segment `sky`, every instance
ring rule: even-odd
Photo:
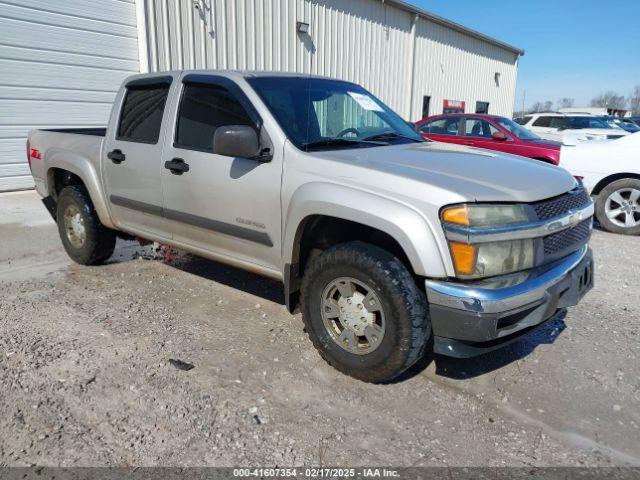
[[[574,98],[576,107],[588,106],[590,99],[610,89],[628,97],[635,85],[640,85],[640,0],[498,0],[488,1],[466,0],[408,0],[412,4],[495,38],[525,50],[525,54],[520,60],[516,96],[516,109],[521,108],[524,91],[526,108],[537,102],[556,101],[564,97]]]

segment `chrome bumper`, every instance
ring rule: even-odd
[[[557,262],[529,271],[479,281],[462,283],[445,281],[426,280],[426,290],[437,352],[457,356],[472,356],[455,354],[450,344],[463,342],[473,347],[474,355],[481,353],[483,342],[493,349],[501,340],[510,341],[520,332],[525,334],[532,328],[552,318],[562,309],[576,305],[593,286],[593,260],[591,250],[587,246]]]

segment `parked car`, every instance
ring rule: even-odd
[[[483,114],[444,114],[428,117],[416,123],[416,127],[423,137],[437,141],[460,144],[504,152],[536,159],[558,165],[561,143],[541,139],[539,136],[505,117]]]
[[[612,127],[600,118],[596,116],[552,113],[535,113],[537,114],[526,115],[522,120],[521,125],[537,134],[544,139],[552,140],[562,142],[568,137],[575,138],[581,141],[599,139],[617,139],[629,133],[620,128]]]
[[[603,116],[602,119],[607,122],[610,126],[620,128],[630,133],[640,132],[640,126],[636,125],[632,120],[619,117],[615,116]]]
[[[581,178],[585,187],[595,199],[597,218],[602,227],[611,232],[633,235],[640,235],[640,161],[640,132],[616,140],[597,142],[586,142],[571,146],[562,145],[562,166],[575,176]]]
[[[299,304],[306,331],[323,358],[340,371],[367,382],[391,380],[416,362],[430,344],[440,354],[462,357],[477,355],[510,343],[578,302],[592,285],[593,264],[589,244],[594,203],[567,171],[527,159],[424,140],[395,113],[359,85],[343,81],[290,74],[211,71],[174,71],[129,77],[118,92],[107,129],[34,130],[28,136],[28,155],[36,187],[56,221],[64,247],[74,261],[88,265],[102,263],[112,255],[117,235],[149,239],[283,281],[285,303],[292,312]],[[260,339],[250,339],[242,348],[260,348]]]

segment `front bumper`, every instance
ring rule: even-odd
[[[434,337],[434,348],[437,353],[461,358],[475,356],[499,348],[520,338],[536,327],[557,316],[563,309],[576,305],[593,286],[593,259],[591,250],[586,246],[561,260],[533,270],[474,282],[457,282],[426,280],[426,288]]]

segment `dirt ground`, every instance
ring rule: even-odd
[[[368,385],[339,374],[320,359],[303,331],[301,319],[286,312],[280,284],[229,267],[180,253],[155,254],[150,248],[120,241],[115,257],[104,267],[83,267],[70,263],[62,249],[55,226],[33,191],[0,195],[0,412],[0,466],[45,465],[209,466],[380,465],[495,466],[640,465],[640,239],[595,231],[592,244],[596,258],[596,286],[578,307],[534,336],[492,354],[466,361],[427,357],[399,381],[388,385]],[[172,359],[195,365],[191,370],[178,369]]]

